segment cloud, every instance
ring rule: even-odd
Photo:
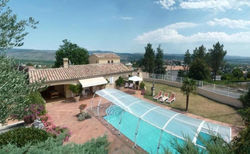
[[[176,1],[175,3],[175,0],[158,0],[156,1],[155,2],[155,3],[160,5],[163,7],[161,8],[168,9],[172,9],[173,5],[175,5]]]
[[[191,23],[186,23],[186,27],[185,24],[181,23],[177,23],[175,24],[169,25],[165,27],[159,29],[144,33],[143,34],[136,37],[135,40],[136,42],[144,44],[149,42],[154,43],[194,43],[199,42],[203,43],[210,42],[222,41],[220,42],[239,43],[250,43],[250,32],[241,32],[230,34],[228,34],[224,32],[200,32],[187,36],[180,34],[177,30],[181,28],[190,28],[198,25]]]
[[[242,7],[250,7],[250,1],[248,0],[158,0],[154,3],[161,5],[162,8],[169,10],[178,8],[187,9],[210,9],[222,11],[233,9],[241,11],[242,9]]]
[[[221,26],[228,27],[233,29],[235,28],[246,29],[250,28],[250,20],[235,20],[227,18],[222,18],[220,19],[216,18],[206,23],[211,26]]]
[[[234,9],[241,10],[241,7],[246,6],[250,7],[250,1],[248,0],[186,0],[188,1],[184,1],[180,2],[180,7],[184,9],[212,9],[224,11],[230,9]]]
[[[121,18],[120,16],[120,19],[125,20],[133,20],[133,17],[126,16],[122,16]]]
[[[197,24],[189,22],[179,22],[177,23],[168,25],[165,27],[163,28],[166,29],[179,29],[190,28],[198,26],[197,25]]]

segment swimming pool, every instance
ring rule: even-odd
[[[127,112],[123,112],[123,110],[119,107],[115,105],[112,105],[106,110],[107,114],[104,118],[105,120],[127,137],[132,141],[134,141],[135,139],[135,134],[137,125],[139,118],[138,118],[131,114]],[[138,129],[138,133],[136,138],[136,143],[142,148],[146,151],[150,153],[157,153],[157,149],[160,136],[161,130],[151,125],[144,121],[140,121]],[[163,132],[161,139],[160,148],[158,152],[160,153],[164,153],[164,150],[167,149],[171,151],[172,153],[176,153],[176,151],[173,146],[176,140],[179,144],[181,144],[185,141],[165,132]],[[203,138],[207,138],[211,135],[205,134],[207,133],[200,132],[200,134],[198,134],[203,136]],[[202,143],[198,140],[196,141],[197,145],[202,145]],[[121,122],[119,126],[119,124],[120,120]],[[120,118],[122,115],[122,119]]]
[[[210,134],[215,135],[220,135],[225,141],[230,142],[231,138],[231,129],[232,128],[212,123],[199,119],[193,118],[177,112],[163,108],[155,104],[147,102],[147,101],[125,93],[116,89],[108,89],[103,89],[96,92],[95,94],[100,96],[98,103],[97,111],[97,115],[99,115],[100,106],[102,98],[103,98],[111,102],[115,106],[110,106],[106,111],[107,115],[103,118],[126,136],[133,142],[141,147],[146,151],[150,153],[158,153],[156,152],[163,153],[166,148],[171,151],[175,152],[173,145],[174,141],[175,141],[181,144],[184,143],[184,136],[190,138],[198,147],[202,148],[202,144],[199,140],[199,136],[205,137],[205,139],[210,137]],[[94,102],[92,100],[91,104]]]

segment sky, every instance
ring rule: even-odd
[[[147,43],[152,43],[155,49],[160,44],[166,54],[183,54],[187,49],[191,50],[203,44],[208,49],[212,48],[212,45],[219,41],[227,51],[228,55],[245,56],[250,56],[250,0],[10,0],[9,5],[18,16],[19,19],[34,17],[39,23],[36,29],[26,29],[30,33],[25,39],[24,45],[20,48],[31,49],[57,50],[61,44],[63,39],[67,39],[76,44],[89,50],[99,50],[120,52],[143,53]]]

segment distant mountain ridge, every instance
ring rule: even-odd
[[[45,50],[27,49],[11,49],[7,50],[7,55],[14,58],[24,60],[35,60],[40,61],[38,60],[47,61],[55,61],[55,54],[56,50]],[[120,56],[122,61],[131,61],[138,60],[142,58],[144,54],[142,53],[132,53],[126,52],[122,53],[110,51],[95,50],[93,51],[89,51],[89,54],[98,53],[115,53]],[[225,59],[226,61],[234,63],[245,63],[250,64],[250,57],[232,56],[226,56]],[[171,59],[179,60],[183,60],[184,56],[184,54],[166,54],[165,53],[164,58],[167,59],[173,60]]]

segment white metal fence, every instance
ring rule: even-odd
[[[247,91],[245,89],[235,88],[230,87],[222,85],[214,84],[203,81],[197,81],[196,79],[196,83],[198,87],[208,91],[216,93],[230,97],[235,98],[241,98],[239,97]],[[182,83],[183,79],[182,77],[172,76],[164,74],[160,74],[146,73],[144,71],[143,76],[145,78],[158,79],[165,80],[169,81]]]

